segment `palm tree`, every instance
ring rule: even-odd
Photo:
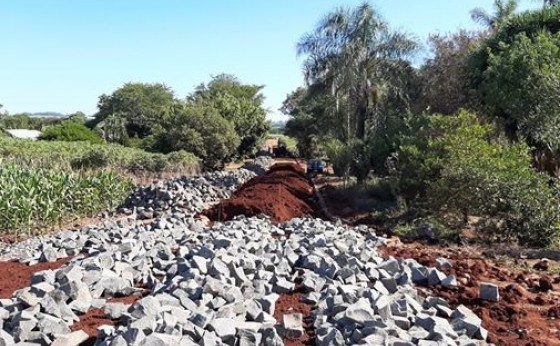
[[[416,50],[417,44],[405,34],[391,31],[386,23],[370,4],[365,3],[355,8],[339,8],[325,17],[318,25],[315,30],[303,36],[297,45],[298,55],[305,55],[304,71],[307,84],[315,87],[320,86],[334,98],[334,111],[338,116],[344,115],[348,140],[354,137],[362,139],[367,135],[366,126],[369,117],[373,116],[376,108],[387,93],[397,88],[389,76],[396,75],[394,71],[402,67],[402,59]]]
[[[106,118],[101,125],[103,134],[103,138],[108,142],[116,142],[122,144],[127,137],[126,124],[126,120],[121,113],[113,113]]]
[[[472,20],[485,26],[491,29],[495,29],[507,20],[514,14],[517,9],[519,5],[519,0],[495,0],[494,4],[494,8],[495,12],[492,14],[481,8],[476,8],[471,11],[471,16]],[[559,1],[557,0],[547,0],[550,1]]]

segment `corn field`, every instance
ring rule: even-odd
[[[174,152],[167,155],[147,152],[140,149],[130,148],[112,144],[92,144],[84,142],[31,141],[0,137],[0,161],[7,163],[16,163],[21,166],[33,168],[47,168],[67,171],[72,170],[77,171],[105,169],[110,169],[125,173],[144,175],[148,174],[157,175],[162,173],[191,174],[199,172],[200,168],[200,160],[191,153],[183,152]]]
[[[0,166],[0,233],[18,235],[23,231],[31,233],[35,230],[41,229],[59,224],[63,221],[78,217],[92,216],[102,211],[115,208],[122,202],[131,191],[133,186],[130,180],[108,171],[99,171],[89,174],[78,174],[39,168],[26,168],[9,164]]]

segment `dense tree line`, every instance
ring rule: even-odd
[[[440,216],[447,220],[453,215],[466,223],[470,214],[481,218],[480,230],[490,230],[493,237],[514,238],[528,244],[551,244],[559,239],[560,213],[556,196],[560,149],[560,8],[557,1],[544,1],[542,9],[518,13],[516,0],[496,0],[492,14],[477,8],[471,12],[471,17],[485,27],[478,32],[460,31],[446,35],[432,35],[427,42],[432,54],[421,66],[413,66],[411,60],[420,44],[407,34],[395,31],[370,4],[336,10],[326,15],[310,33],[304,35],[298,45],[298,53],[304,56],[305,86],[288,95],[281,110],[290,117],[285,132],[298,139],[300,153],[308,157],[325,156],[332,162],[336,173],[347,177],[351,175],[363,182],[372,174],[389,177],[394,194],[409,209],[420,215]]]
[[[263,86],[244,84],[232,75],[221,74],[215,77],[208,83],[199,85],[193,92],[184,99],[177,98],[171,89],[163,84],[128,83],[111,94],[100,96],[98,106],[99,110],[88,126],[100,129],[105,140],[145,149],[151,151],[167,153],[172,151],[185,150],[193,153],[202,159],[206,167],[212,169],[221,168],[226,160],[253,155],[258,149],[258,144],[265,136],[269,128],[263,103],[264,99],[262,92]]]
[[[93,119],[86,121],[86,115],[80,112],[61,118],[38,118],[23,114],[9,115],[0,113],[0,128],[12,129],[17,128],[43,130],[42,140],[87,141],[92,143],[109,142],[142,149],[151,152],[165,153],[186,151],[194,154],[202,160],[205,167],[209,169],[220,169],[228,160],[250,156],[256,153],[270,126],[267,120],[261,85],[244,84],[232,75],[222,74],[215,77],[208,83],[199,85],[192,93],[183,99],[178,98],[170,88],[160,83],[127,83],[110,94],[104,94],[99,97],[98,110]]]

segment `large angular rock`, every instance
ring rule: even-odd
[[[65,335],[61,335],[55,338],[51,346],[78,346],[88,339],[89,335],[82,330],[79,330]]]
[[[498,302],[500,298],[499,293],[499,289],[497,285],[490,283],[480,283],[479,290],[479,294],[481,299],[490,301],[494,302]]]
[[[360,299],[355,303],[351,305],[346,309],[345,316],[347,319],[355,323],[362,325],[374,319],[374,311],[368,299]]]
[[[459,305],[453,312],[451,317],[453,318],[452,325],[454,330],[458,331],[465,330],[468,337],[474,337],[477,333],[481,327],[482,321],[476,314],[463,305]]]
[[[283,332],[285,336],[290,339],[297,339],[301,337],[304,333],[303,322],[303,315],[300,313],[296,313],[294,314],[284,314],[282,318],[282,322]]]
[[[160,314],[161,310],[161,304],[156,298],[151,296],[148,296],[134,303],[130,308],[131,316],[135,318],[149,317],[154,318]]]
[[[235,323],[233,319],[223,318],[213,319],[208,325],[208,328],[212,331],[214,331],[219,338],[223,341],[229,340],[235,336],[236,332]]]

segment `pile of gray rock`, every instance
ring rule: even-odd
[[[140,219],[149,219],[160,216],[167,212],[179,211],[191,215],[198,213],[208,207],[208,205],[229,197],[238,187],[256,176],[254,172],[244,169],[228,171],[218,171],[199,176],[183,177],[175,179],[159,181],[151,185],[139,188],[126,199],[119,211],[128,215],[135,214]]]
[[[249,170],[253,172],[257,175],[259,176],[263,176],[274,163],[274,161],[271,157],[267,156],[258,156],[258,157],[244,164],[243,169]]]
[[[381,257],[376,248],[387,241],[364,227],[354,228],[317,219],[295,219],[277,226],[265,217],[241,218],[207,227],[192,219],[172,220],[163,218],[164,224],[114,224],[96,228],[64,233],[41,240],[54,252],[71,250],[79,253],[70,263],[59,269],[35,273],[30,286],[15,292],[11,299],[0,300],[0,344],[11,345],[16,342],[76,346],[86,337],[80,332],[70,333],[70,326],[79,320],[80,315],[92,308],[103,308],[106,316],[117,321],[116,326],[103,326],[98,329],[96,345],[283,345],[283,338],[297,337],[304,333],[303,315],[296,313],[285,314],[278,322],[274,316],[276,304],[281,295],[293,292],[298,288],[306,290],[305,301],[316,306],[311,316],[319,345],[485,345],[486,333],[479,318],[463,306],[453,309],[441,298],[421,298],[413,282],[426,281],[430,284],[454,281],[437,269],[424,267],[415,261]],[[129,305],[107,301],[111,297],[143,293],[147,296]],[[35,245],[27,243],[31,252],[36,251]]]

